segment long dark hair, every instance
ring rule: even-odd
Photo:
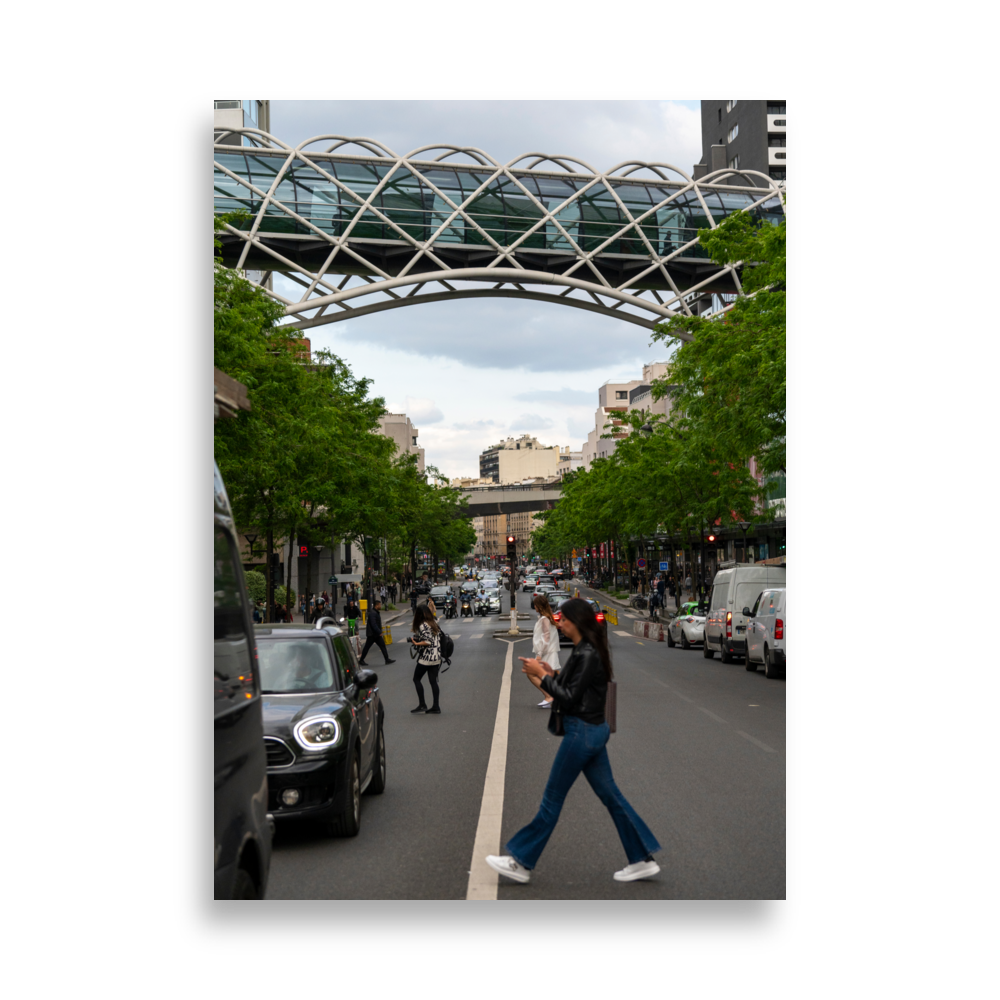
[[[605,630],[598,626],[595,613],[591,604],[582,598],[573,598],[560,605],[559,610],[563,616],[573,623],[580,632],[583,639],[593,645],[599,654],[609,681],[613,679],[613,672],[610,653]]]
[[[544,594],[540,594],[532,598],[532,608],[540,615],[546,617],[554,623],[554,615],[550,603]]]
[[[414,633],[418,632],[421,625],[425,622],[430,625],[434,632],[440,631],[439,627],[433,615],[427,605],[418,605],[415,610],[412,629]]]

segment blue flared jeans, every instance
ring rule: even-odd
[[[528,870],[534,868],[556,825],[566,796],[581,771],[612,817],[622,843],[629,864],[641,861],[660,848],[659,843],[625,798],[614,781],[606,748],[610,733],[608,724],[588,724],[575,717],[565,717],[565,734],[555,757],[539,810],[534,819],[513,836],[506,846],[507,853]]]

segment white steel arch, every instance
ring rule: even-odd
[[[478,147],[422,146],[402,156],[370,138],[320,134],[293,147],[258,129],[241,129],[216,141],[217,212],[240,196],[256,208],[248,229],[225,223],[229,257],[236,267],[263,269],[258,286],[284,305],[290,326],[301,330],[379,311],[446,299],[505,296],[547,301],[594,311],[649,328],[675,315],[691,315],[691,300],[727,284],[740,295],[739,263],[722,268],[696,258],[699,229],[673,229],[677,245],[662,241],[658,220],[682,203],[695,206],[712,229],[726,211],[724,197],[750,210],[777,203],[784,213],[784,187],[759,172],[720,170],[696,179],[670,164],[626,161],[603,173],[574,157],[531,152],[502,165]],[[379,207],[379,198],[399,176],[433,193],[435,209],[421,239],[391,209]],[[471,211],[478,197],[502,183],[534,213],[518,232],[485,228],[483,214]],[[350,203],[354,215],[341,214],[339,223],[305,215],[283,190],[295,190],[290,180],[302,169],[327,190],[326,198]],[[580,200],[595,192],[610,194],[619,219],[585,246]],[[457,199],[434,180],[441,167],[465,168],[471,179]],[[337,174],[357,163],[370,167],[380,179],[359,192]],[[532,189],[534,179],[571,181],[567,197],[545,201]],[[280,271],[302,289],[298,299],[273,291],[266,277]],[[268,188],[254,181],[260,170],[239,170],[235,154],[250,154],[255,162],[267,162]],[[626,179],[661,197],[630,209]],[[374,221],[387,239],[360,235]],[[287,231],[274,234],[275,217],[286,219]],[[686,266],[683,290],[678,284],[676,266]],[[251,146],[233,147],[235,134],[245,137]],[[419,157],[442,149],[433,160]],[[464,164],[446,162],[461,154]],[[362,155],[342,152],[353,145]],[[220,180],[225,187],[219,207]],[[612,252],[627,245],[629,253]]]

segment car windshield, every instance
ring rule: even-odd
[[[277,693],[308,690],[327,690],[335,687],[335,670],[324,638],[287,638],[258,636],[257,641],[262,693]]]
[[[431,597],[443,597],[448,595],[452,592],[448,588],[444,587],[434,587],[431,591]]]
[[[497,597],[499,592],[497,588],[486,589],[486,596],[492,598]]]

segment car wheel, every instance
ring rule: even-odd
[[[704,658],[709,659],[713,659],[714,655],[714,651],[709,647],[706,636],[703,640],[703,654]]]
[[[778,676],[778,667],[765,644],[764,653],[765,677],[769,679],[776,679]]]
[[[730,664],[733,662],[733,658],[726,647],[725,640],[722,640],[720,644],[720,661],[725,664]]]
[[[666,636],[666,643],[669,648],[674,648],[676,645],[669,628],[665,628]]]
[[[683,650],[689,650],[692,648],[685,631],[682,626],[680,633],[680,645]]]
[[[380,723],[378,728],[377,739],[375,750],[372,781],[369,783],[366,793],[376,795],[384,793],[386,785],[386,758],[383,727]]]
[[[241,868],[237,870],[232,899],[260,899],[257,888],[252,878],[245,869]]]
[[[358,834],[360,827],[360,788],[359,767],[357,754],[352,754],[350,767],[348,773],[348,802],[345,810],[341,813],[329,824],[328,831],[330,835],[340,837],[353,837]]]

